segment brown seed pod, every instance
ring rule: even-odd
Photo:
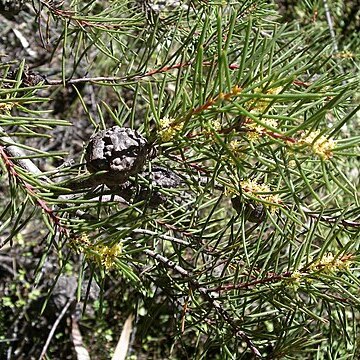
[[[87,147],[85,156],[87,169],[92,173],[103,171],[107,171],[101,177],[102,182],[109,186],[114,186],[125,183],[129,177],[138,173],[143,169],[147,157],[148,149],[148,143],[146,139],[135,130],[128,128],[121,128],[115,125],[114,127],[101,131],[92,136]]]
[[[35,86],[39,84],[44,81],[45,81],[45,77],[42,75],[38,73],[36,73],[32,71],[24,71],[23,75],[22,76],[22,80],[23,86],[28,87]]]
[[[232,205],[238,214],[243,211],[245,215],[245,219],[248,221],[258,224],[262,223],[266,218],[266,213],[264,205],[261,203],[256,203],[252,201],[250,202],[242,202],[239,195],[231,199]]]
[[[46,80],[45,76],[44,76],[39,73],[28,70],[26,66],[21,76],[22,84],[23,87],[28,87],[35,86],[45,81],[47,81]],[[9,78],[15,80],[17,77],[18,70],[14,70],[14,71],[9,72]]]

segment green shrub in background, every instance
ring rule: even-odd
[[[13,292],[5,286],[3,294],[15,293],[12,301],[2,302],[1,311],[7,315],[9,330],[0,329],[9,359],[16,358],[30,346],[18,339],[9,342],[9,333],[22,337],[15,319],[20,310],[23,323],[34,321],[26,315],[32,304],[41,304],[30,314],[45,315],[58,279],[76,278],[78,291],[60,306],[65,317],[72,305],[81,301],[82,315],[72,313],[72,337],[78,324],[91,357],[108,359],[116,345],[126,318],[130,319],[132,335],[125,348],[130,359],[183,359],[357,359],[359,310],[359,158],[358,37],[349,34],[345,27],[356,26],[356,10],[340,1],[299,1],[295,6],[283,1],[278,6],[267,1],[48,1],[42,0],[24,4],[26,11],[4,17],[4,23],[22,45],[23,58],[11,59],[11,44],[5,44],[1,54],[0,113],[0,160],[1,167],[0,234],[3,253],[28,251],[37,263],[25,279],[14,279]],[[146,140],[146,163],[119,183],[103,180],[106,172],[89,174],[86,167],[86,145],[91,135],[114,126],[137,129],[135,136]],[[80,357],[73,345],[47,336],[52,345],[39,341],[31,349],[36,356],[47,352],[49,358],[58,359],[65,345]],[[100,286],[92,315],[85,314],[92,281]],[[28,307],[15,305],[18,299],[27,299]],[[10,30],[18,15],[23,24]],[[66,323],[57,338],[66,337]],[[40,287],[42,296],[33,292]]]

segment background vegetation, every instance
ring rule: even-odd
[[[35,0],[10,11],[5,0],[0,2],[0,73],[0,163],[1,167],[0,200],[0,352],[3,359],[124,359],[318,359],[357,359],[359,355],[359,175],[359,10],[355,1],[168,1],[57,1]],[[130,177],[128,183],[110,187],[88,175],[84,152],[91,135],[115,125],[136,129],[148,142],[148,156],[142,172]],[[154,181],[157,171],[165,177],[165,182]]]

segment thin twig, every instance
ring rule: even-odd
[[[191,61],[183,63],[179,63],[172,65],[168,66],[164,66],[158,69],[150,70],[142,74],[136,74],[125,76],[108,76],[90,77],[86,77],[74,79],[70,79],[65,82],[67,85],[71,85],[90,82],[90,83],[103,82],[112,82],[131,81],[135,81],[140,80],[143,78],[148,77],[167,72],[173,70],[187,67],[192,65]],[[64,80],[46,80],[46,84],[51,85],[62,85]],[[210,65],[210,62],[204,62],[203,65]],[[231,68],[232,65],[228,66]]]
[[[71,305],[74,300],[75,299],[68,299],[68,300],[58,317],[54,323],[48,336],[45,344],[40,355],[39,360],[42,360],[44,357],[46,353],[51,341],[58,326],[60,322],[65,315],[67,311]]]
[[[338,52],[338,47],[336,39],[336,36],[330,11],[327,0],[323,0],[325,14],[329,29],[330,34],[333,44],[333,49],[335,53]]]
[[[290,272],[285,272],[287,273],[277,274],[271,274],[270,276],[248,282],[241,283],[235,284],[221,285],[217,287],[211,288],[206,289],[207,292],[217,292],[235,290],[245,289],[258,285],[266,284],[267,283],[271,283],[283,280],[288,278],[293,274]]]
[[[7,156],[15,158],[22,157],[26,156],[26,155],[22,148],[11,138],[7,136],[0,136],[0,145],[4,145],[4,150]],[[15,159],[16,163],[25,170],[35,175],[42,175],[42,171],[29,159]],[[3,134],[5,133],[4,129],[0,126],[0,133]],[[44,178],[44,176],[41,177]]]
[[[261,354],[252,341],[245,333],[235,322],[229,313],[222,307],[221,303],[210,294],[207,288],[203,287],[195,278],[193,274],[183,268],[174,262],[160,254],[156,253],[149,249],[142,250],[149,256],[156,260],[160,262],[166,267],[174,270],[184,277],[189,283],[193,287],[199,291],[199,292],[204,298],[212,307],[218,315],[224,319],[226,323],[227,323],[232,327],[235,332],[236,336],[240,337],[244,341],[245,341],[254,356],[258,358],[262,358]],[[137,244],[138,248],[143,246],[141,244]]]
[[[220,285],[216,287],[206,289],[207,292],[217,292],[237,290],[244,289],[248,289],[258,285],[262,285],[290,279],[295,273],[290,271],[286,271],[281,273],[267,273],[266,276],[259,279],[254,276],[255,280],[253,280],[235,284],[236,283],[232,283],[225,285]],[[320,262],[316,267],[316,269],[311,269],[311,263],[310,263],[296,271],[303,276],[308,276],[319,271],[326,269],[326,266]],[[335,263],[335,260],[344,263],[351,262],[354,257],[352,254],[346,254],[339,257],[335,257],[332,263]],[[248,276],[248,274],[244,274],[242,275]]]
[[[21,183],[26,192],[35,202],[49,217],[53,222],[56,227],[58,227],[59,231],[66,234],[66,230],[61,224],[61,220],[47,204],[47,203],[38,196],[36,191],[34,187],[22,178],[17,171],[13,162],[9,158],[4,147],[0,145],[0,157],[4,162],[9,174],[10,175],[19,182]],[[0,247],[4,245],[5,244],[1,244]]]
[[[160,68],[151,70],[141,74],[135,74],[124,76],[109,76],[87,77],[78,78],[65,80],[65,85],[74,85],[84,83],[116,83],[123,82],[138,81],[144,78],[168,72],[174,70],[188,67],[193,65],[193,61],[186,61],[188,62],[173,64],[175,65],[164,66]],[[45,79],[45,84],[52,86],[64,85],[63,79]],[[294,80],[292,84],[299,86],[308,87],[312,84],[303,82],[299,80]],[[236,70],[240,68],[240,65],[233,63],[228,65],[229,70]],[[201,66],[210,66],[216,64],[216,63],[209,61],[204,61]],[[206,108],[207,107],[211,106],[211,102],[210,104],[206,104]],[[194,109],[198,112],[203,109]]]
[[[339,220],[339,216],[328,216],[316,214],[314,212],[307,208],[301,205],[301,209],[312,218],[320,219],[322,221],[328,223],[335,223],[339,222],[341,224],[345,227],[360,227],[360,222],[353,221],[344,219]]]

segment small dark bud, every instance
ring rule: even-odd
[[[262,223],[266,218],[266,213],[264,205],[262,203],[248,202],[243,203],[241,200],[240,196],[236,196],[231,199],[232,205],[238,214],[242,211],[244,211],[245,215],[245,219],[248,221],[258,224]]]
[[[266,218],[266,213],[264,205],[260,203],[250,203],[246,204],[246,219],[251,222],[259,224],[263,222]]]
[[[38,73],[32,72],[34,71],[24,71],[22,75],[22,83],[24,87],[28,87],[35,86],[44,81],[45,81],[45,77],[42,75]]]
[[[242,208],[242,204],[240,196],[236,196],[232,198],[231,197],[232,206],[236,212],[239,214],[240,213]]]
[[[118,125],[102,131],[92,136],[86,149],[85,159],[87,163],[86,165],[89,172],[94,173],[101,171],[107,171],[102,176],[102,182],[109,186],[113,186],[123,184],[130,176],[135,175],[143,169],[147,158],[148,148],[147,140],[135,130],[128,128],[120,128]]]
[[[27,69],[26,66],[21,76],[22,86],[25,87],[35,86],[42,82],[46,80],[45,76]],[[9,78],[13,80],[17,79],[17,70],[9,72]]]

